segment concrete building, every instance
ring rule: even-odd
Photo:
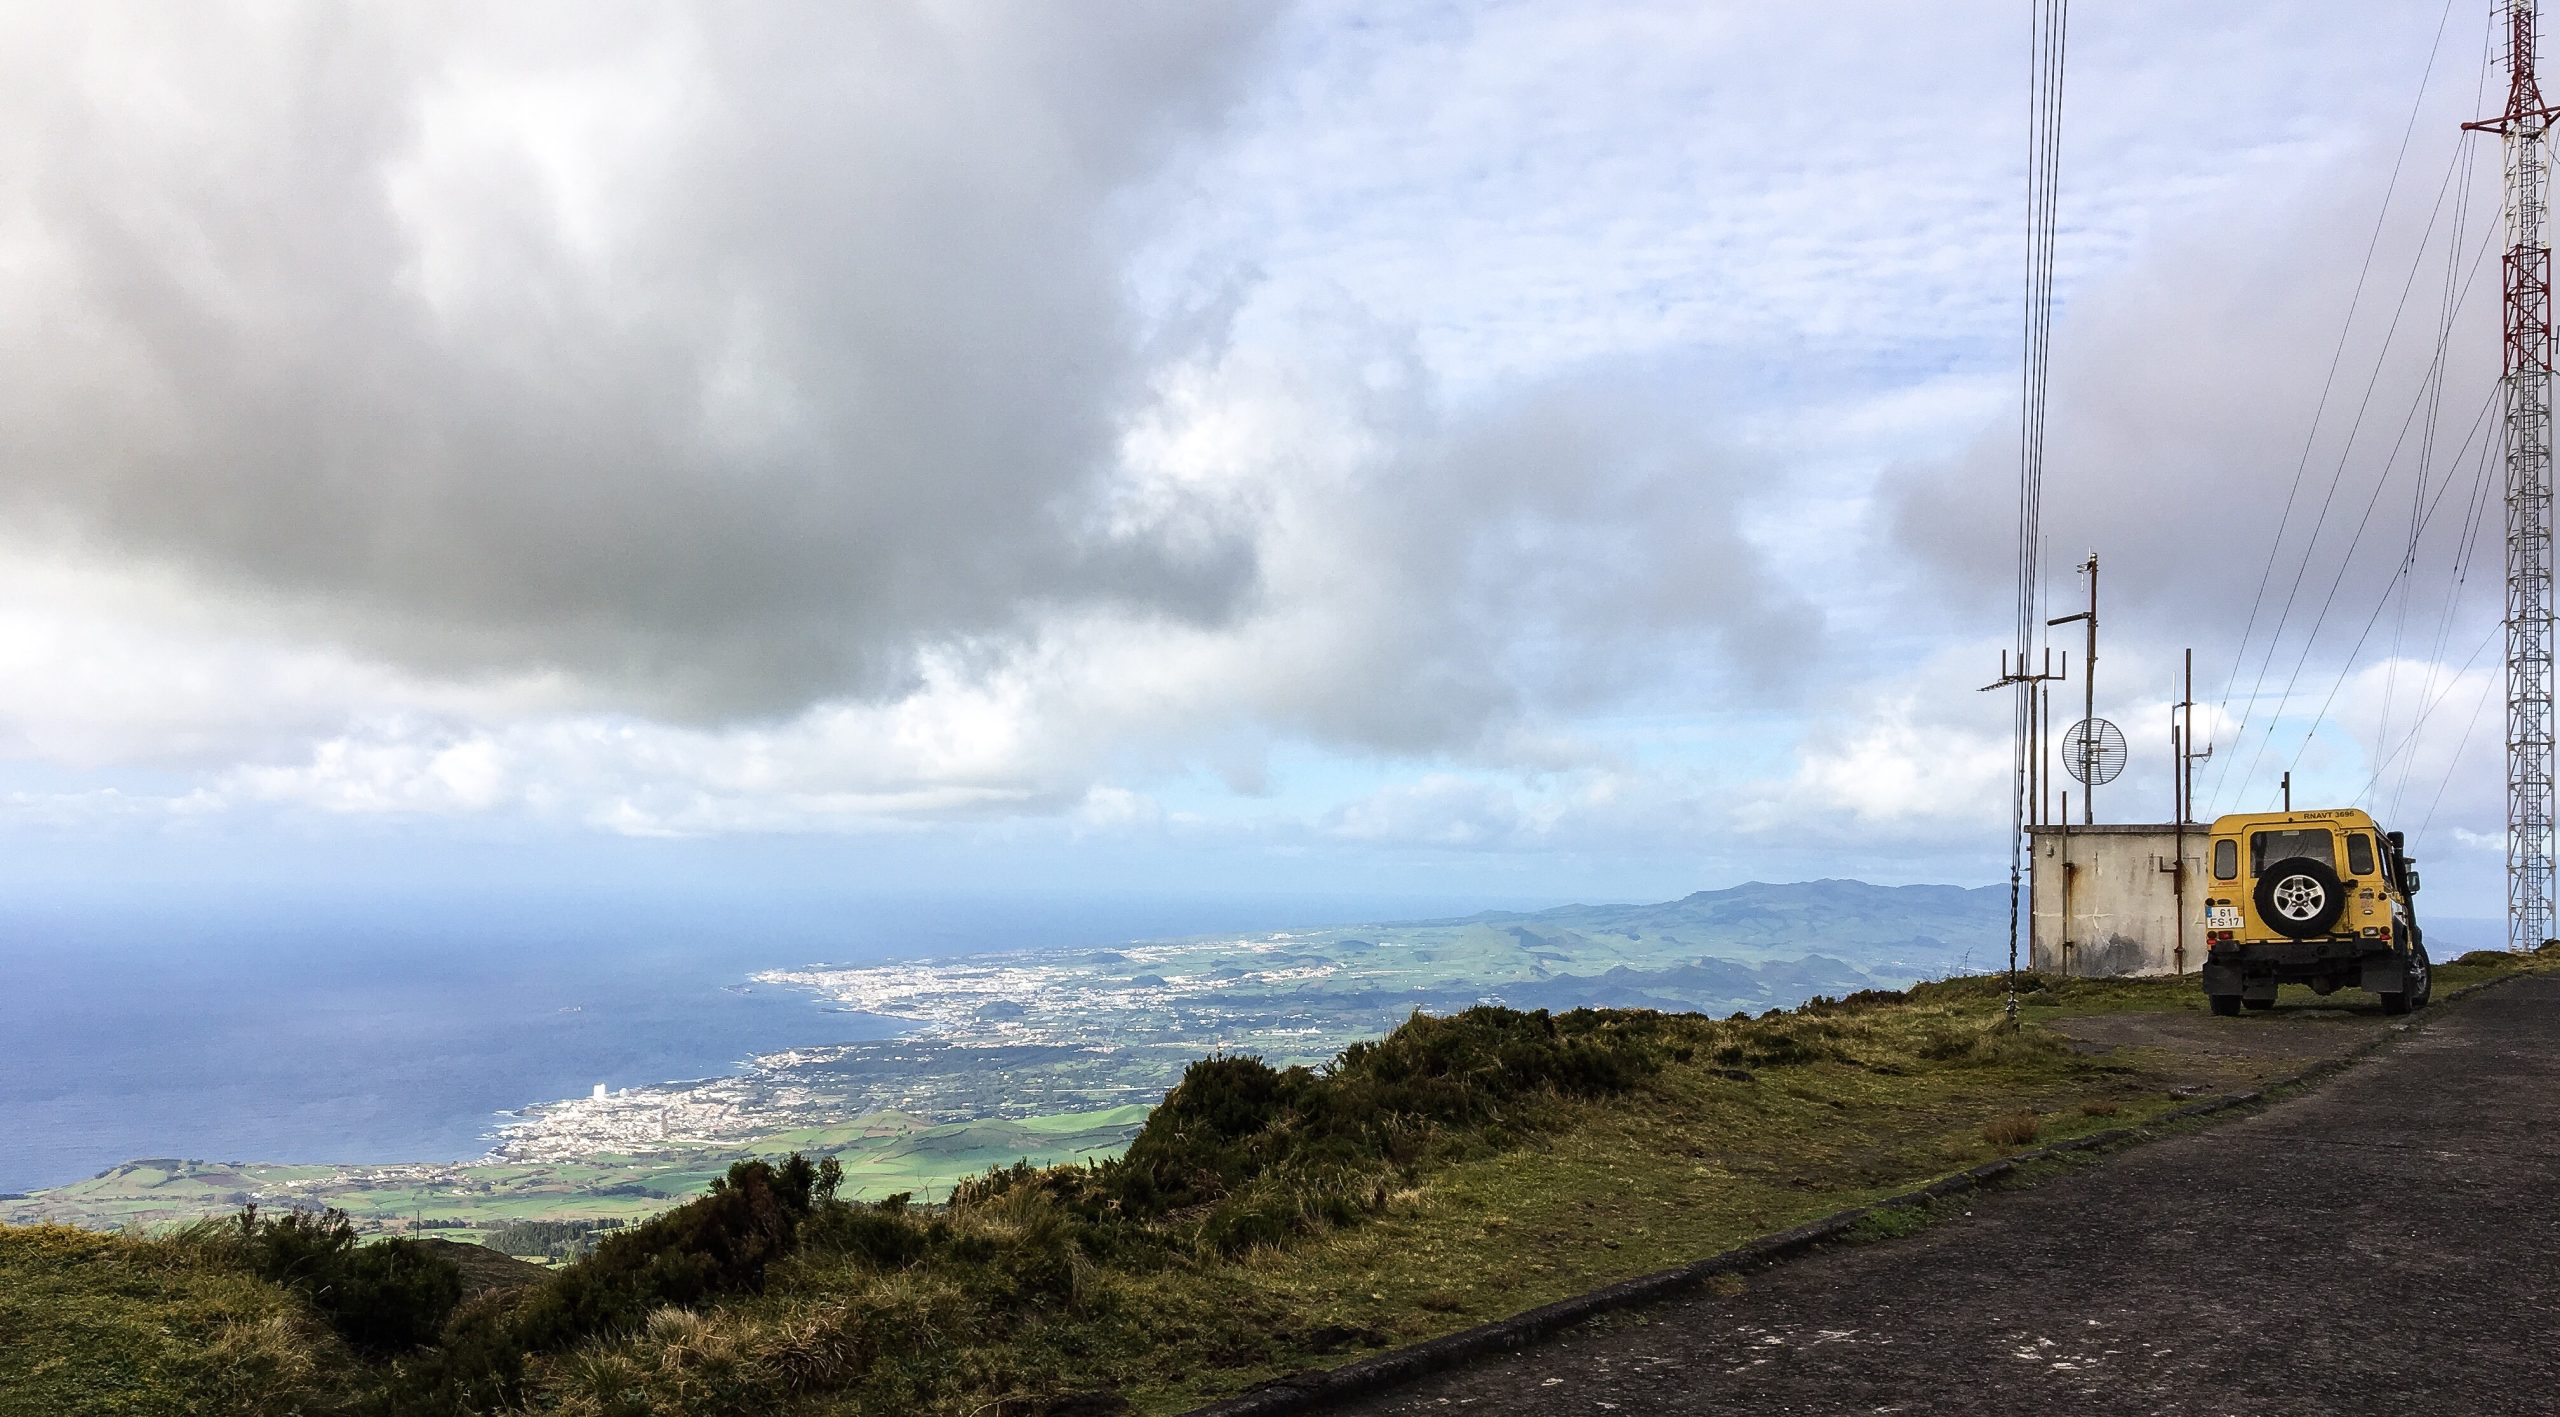
[[[2201,892],[2209,829],[2191,824],[2182,832],[2173,824],[2103,824],[2087,826],[2046,825],[2030,828],[2031,864],[2029,959],[2035,970],[2079,976],[2163,975],[2200,969],[2203,952]]]

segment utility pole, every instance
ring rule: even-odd
[[[2173,757],[2173,854],[2171,867],[2173,891],[2173,967],[2175,973],[2184,975],[2187,931],[2185,838],[2188,814],[2184,787],[2185,741],[2182,728],[2178,721],[2179,707],[2172,706],[2170,735]]]
[[[2038,686],[2034,691],[2040,700],[2033,711],[2036,715],[2034,740],[2037,757],[2037,782],[2035,822],[2040,825],[2049,820],[2051,810],[2050,791],[2049,757],[2045,745],[2050,719],[2050,686]],[[2067,676],[2067,650],[2064,655],[2063,673]]]
[[[2018,789],[2024,804],[2022,814],[2026,825],[2041,825],[2043,814],[2044,713],[2036,708],[2033,696],[2026,699],[2028,716]],[[2057,670],[2051,648],[2044,649],[2040,667],[2031,673],[2028,660],[2021,653],[2013,668],[2009,651],[2003,650],[2000,677],[1979,689],[1979,693],[2014,687],[2031,696],[2039,693],[2039,686],[2068,678],[2068,656],[2066,651]]]
[[[2508,937],[2510,949],[2532,949],[2552,937],[2554,914],[2554,717],[2551,679],[2552,551],[2550,464],[2552,343],[2549,247],[2543,234],[2548,138],[2554,114],[2539,92],[2536,68],[2539,0],[2505,0],[2505,22],[2509,85],[2504,112],[2463,128],[2501,135],[2504,157],[2506,234],[2502,372],[2506,434],[2505,572]]]
[[[2082,766],[2084,825],[2094,824],[2094,786],[2097,778],[2098,736],[2095,731],[2094,686],[2098,617],[2098,556],[2093,550],[2080,568],[2087,575],[2089,600],[2086,611],[2047,620],[2047,626],[2052,627],[2074,622],[2085,622],[2086,634],[2084,661],[2084,711],[2082,737]]]
[[[2013,689],[2017,695],[2013,725],[2016,730],[2011,832],[2009,952],[2009,994],[2005,1016],[2012,1027],[2016,1022],[2015,976],[2017,967],[2020,891],[2023,875],[2021,849],[2028,825],[2041,814],[2039,772],[2044,754],[2041,716],[2035,700],[2042,686],[2067,674],[2067,651],[2060,672],[2055,671],[2050,647],[2043,651],[2041,668],[2030,671],[2023,621],[2013,669],[2010,651],[2002,650],[2000,677],[1979,692]],[[2063,811],[2067,817],[2067,793]]]
[[[2187,927],[2185,838],[2194,814],[2193,763],[2210,756],[2212,749],[2196,750],[2193,720],[2193,648],[2185,649],[2180,701],[2171,706],[2173,762],[2174,835],[2173,896],[2175,911],[2173,962],[2177,973],[2185,973]]]
[[[2174,705],[2171,710],[2170,736],[2172,751],[2173,775],[2172,779],[2173,807],[2172,824],[2182,830],[2187,821],[2181,766],[2184,759],[2184,741],[2177,709]]]
[[[2290,774],[2289,770],[2282,774],[2280,785],[2282,805],[2282,810],[2287,813],[2292,811]]]
[[[2182,823],[2195,820],[2194,766],[2196,762],[2210,759],[2214,751],[2210,744],[2198,750],[2193,721],[2193,650],[2190,646],[2184,653],[2183,687],[2181,700],[2173,709],[2173,715],[2179,719],[2179,727],[2173,731],[2183,740],[2177,756],[2177,773],[2179,781],[2179,819]]]

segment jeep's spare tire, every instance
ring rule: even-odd
[[[2294,939],[2311,938],[2328,932],[2345,906],[2345,893],[2335,872],[2329,866],[2310,858],[2288,858],[2266,867],[2260,874],[2253,897],[2259,918],[2276,931]]]

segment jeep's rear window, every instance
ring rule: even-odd
[[[2371,874],[2375,868],[2370,838],[2362,832],[2348,835],[2347,846],[2348,870],[2357,875]]]
[[[2259,831],[2251,836],[2251,870],[2253,875],[2262,873],[2269,864],[2290,859],[2305,858],[2335,869],[2332,833],[2322,828]]]
[[[2237,842],[2226,838],[2215,841],[2213,851],[2213,871],[2216,879],[2233,880],[2237,874]]]

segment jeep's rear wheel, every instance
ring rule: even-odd
[[[2244,1006],[2252,1011],[2262,1011],[2274,1009],[2277,1001],[2273,998],[2256,999],[2249,998],[2243,1000]]]
[[[2304,856],[2277,861],[2261,872],[2253,896],[2258,915],[2269,927],[2292,939],[2309,939],[2326,933],[2341,915],[2347,899],[2337,872],[2324,863]]]
[[[2242,1000],[2236,995],[2217,995],[2208,995],[2210,1009],[2213,1015],[2223,1017],[2238,1016]]]

